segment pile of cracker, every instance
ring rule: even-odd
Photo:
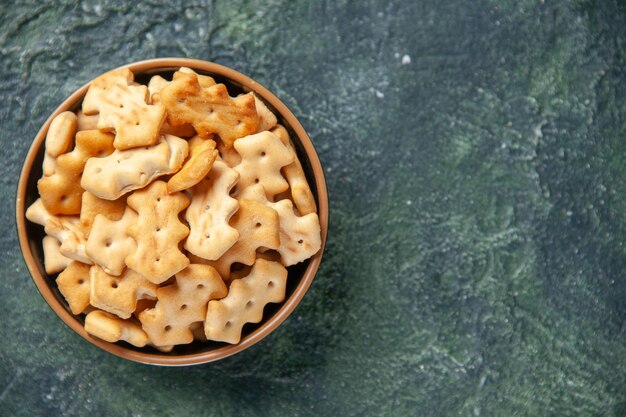
[[[43,243],[46,273],[57,276],[55,281],[74,315],[83,315],[87,333],[110,342],[124,341],[138,347],[150,345],[164,352],[199,339],[239,343],[244,324],[261,322],[265,305],[284,301],[288,267],[308,259],[321,249],[321,232],[315,201],[287,130],[261,100],[251,92],[231,97],[225,85],[187,68],[180,68],[169,81],[155,74],[147,86],[136,83],[130,69],[113,70],[92,82],[78,112],[64,112],[53,118],[46,136],[42,176],[38,182],[39,198],[27,209],[26,218],[46,228]]]

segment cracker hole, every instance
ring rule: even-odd
[[[263,157],[266,156],[266,152],[264,151],[263,151],[259,154]]]
[[[85,281],[82,279],[80,279],[76,282],[80,285],[82,285]]]
[[[117,289],[118,288],[118,284],[117,282],[113,282],[112,284],[111,282],[111,286],[113,289]]]
[[[246,303],[245,308],[247,309],[251,308],[253,306],[254,302],[251,300],[250,300]]]
[[[158,202],[162,201],[161,200],[161,198],[159,197],[155,200]]]
[[[164,332],[165,331],[167,332],[171,330],[171,326],[170,325],[166,325],[164,328]]]
[[[188,307],[187,306],[186,304],[182,304],[180,307],[180,310],[184,310]]]
[[[155,262],[159,263],[157,262],[160,262],[160,258],[156,258],[155,261]]]
[[[210,209],[210,205],[208,204],[204,207],[204,211],[209,211]]]
[[[180,98],[176,101],[180,104],[184,104],[186,100],[184,98]]]
[[[263,225],[259,222],[257,222],[255,225],[256,228],[259,228]]]
[[[68,197],[66,195],[62,195],[60,198],[60,199],[63,203],[66,199],[67,200]]]
[[[303,245],[303,241],[301,238],[300,241],[299,239],[297,243],[301,245],[302,243]]]
[[[159,227],[157,227],[156,230],[156,232],[160,232],[161,228]]]
[[[210,234],[207,233],[205,236],[206,239],[210,239]]]
[[[275,284],[274,285],[274,281],[269,281],[267,285],[268,288],[273,288]]]
[[[196,288],[199,289],[203,289],[204,287],[204,285],[202,284],[198,284]]]
[[[140,124],[139,120],[138,122],[137,120],[135,123],[135,126],[139,126]]]
[[[95,173],[97,174],[102,172],[102,169],[98,167],[98,168],[95,169]]]
[[[259,182],[259,178],[255,178],[254,182],[258,184]]]
[[[112,243],[113,242],[109,239],[105,241],[105,245],[106,247],[110,247]]]
[[[119,104],[119,108],[124,108],[124,105],[123,104]]]
[[[231,321],[227,321],[225,324],[225,327],[228,328],[232,325]]]

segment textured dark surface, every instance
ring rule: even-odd
[[[310,1],[166,1],[80,3],[47,0],[0,7],[0,153],[1,270],[0,291],[0,416],[160,416],[501,415],[626,415],[626,145],[626,8],[623,2],[608,1]],[[15,189],[21,163],[38,128],[67,94],[103,71],[130,61],[162,56],[183,56],[217,61],[252,76],[282,98],[309,131],[326,169],[331,205],[331,220],[326,254],[318,276],[300,306],[278,330],[250,350],[217,363],[183,369],[161,368],[131,363],[102,352],[71,332],[48,308],[31,281],[18,248],[14,222]]]

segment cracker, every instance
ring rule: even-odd
[[[228,291],[226,286],[214,268],[207,265],[193,264],[176,274],[176,283],[157,289],[157,296],[158,302],[154,308],[145,310],[139,314],[139,318],[145,331],[156,346],[186,344],[191,343],[194,339],[193,332],[190,327],[193,323],[204,320],[207,309],[207,305],[210,300],[225,297]]]
[[[95,307],[116,315],[121,318],[129,318],[136,309],[137,300],[147,298],[152,299],[156,298],[157,285],[149,281],[141,275],[127,268],[122,275],[118,277],[108,274],[101,268],[97,265],[92,267],[89,272],[90,284],[90,304]]]
[[[124,150],[117,150],[107,157],[90,159],[85,166],[84,173],[81,182],[82,187],[100,198],[108,200],[115,200],[127,192],[144,187],[156,178],[178,171],[182,165],[188,153],[188,145],[186,140],[170,135],[163,135],[155,145],[149,147]]]
[[[263,203],[275,210],[278,213],[280,234],[280,246],[275,250],[280,254],[281,262],[286,266],[290,266],[296,264],[305,260],[316,254],[321,249],[321,229],[317,213],[310,213],[304,216],[298,216],[295,211],[291,200],[286,199],[275,202],[269,202],[266,198],[261,185],[258,184],[247,188],[241,198],[249,199]]]
[[[72,148],[77,127],[76,115],[73,112],[67,111],[59,114],[52,120],[47,132],[45,143],[45,150],[43,164],[43,175],[48,176],[53,175],[56,169],[56,158],[61,155],[68,152]]]
[[[77,114],[77,131],[90,130],[96,130],[98,125],[98,121],[99,117],[98,114],[88,115],[84,114],[82,110],[79,110]]]
[[[101,214],[97,215],[93,224],[93,229],[89,235],[86,244],[86,254],[107,273],[116,276],[120,276],[126,267],[125,258],[135,251],[137,246],[133,238],[128,235],[128,231],[129,227],[137,222],[137,214],[127,206],[123,217],[117,221],[113,221]]]
[[[57,286],[67,302],[73,314],[79,314],[85,311],[89,305],[90,293],[89,274],[90,266],[73,260],[64,271],[59,274],[56,280]]]
[[[191,123],[199,135],[206,138],[215,133],[219,135],[227,147],[231,147],[233,142],[237,139],[256,132],[258,128],[258,118],[255,107],[254,95],[250,93],[233,98],[230,97],[224,84],[218,84],[208,87],[204,87],[200,84],[197,75],[180,72],[176,72],[172,81],[161,92],[161,100],[166,109],[168,122],[173,126]]]
[[[45,176],[38,181],[38,188],[42,201],[49,212],[53,214],[76,214],[80,213],[82,194],[84,190],[81,186],[81,176],[88,159],[95,156],[102,156],[110,154],[113,150],[112,142],[115,136],[95,130],[90,131],[81,131],[76,134],[76,145],[72,151],[61,155],[57,158],[55,172],[49,176]]]
[[[47,274],[54,274],[64,270],[72,261],[71,259],[64,256],[60,251],[61,243],[59,240],[51,236],[45,236],[42,241],[44,257],[44,268]]]
[[[160,134],[171,134],[180,137],[192,137],[197,133],[191,124],[185,124],[178,126],[172,126],[165,120],[161,127]],[[170,82],[157,74],[150,79],[148,86],[152,103],[154,104],[161,103],[160,91]],[[211,77],[206,77],[211,80]],[[185,68],[181,68],[182,71]]]
[[[52,216],[46,223],[44,229],[47,234],[54,237],[61,242],[60,251],[63,256],[88,264],[94,264],[86,253],[86,238],[78,222],[78,218],[74,218],[73,221],[63,218]]]
[[[289,147],[294,157],[294,161],[281,169],[289,185],[291,192],[291,196],[300,214],[305,215],[317,212],[316,202],[299,159],[297,157],[295,147],[291,141],[288,133],[284,126],[278,125],[270,131],[279,137],[283,143]]]
[[[137,249],[125,259],[127,266],[143,275],[153,283],[159,284],[189,265],[189,260],[179,249],[179,242],[189,234],[189,230],[179,219],[179,212],[188,207],[190,200],[186,195],[180,192],[169,194],[165,181],[155,181],[146,188],[135,192],[127,198],[128,205],[138,213],[138,221],[128,229],[128,234],[137,242]]]
[[[241,161],[241,157],[234,147],[226,147],[224,143],[218,138],[216,141],[218,150],[222,159],[231,167],[238,165]]]
[[[239,238],[235,244],[229,249],[216,261],[209,263],[215,266],[219,273],[224,279],[229,280],[231,267],[235,262],[247,265],[251,265],[255,262],[256,256],[256,252],[257,248],[277,249],[280,244],[278,215],[276,211],[264,204],[256,201],[242,199],[239,202],[239,209],[233,216],[230,223],[239,233]]]
[[[149,92],[146,86],[133,84],[134,74],[128,69],[117,69],[104,74],[93,81],[88,90],[83,101],[82,108],[83,112],[88,115],[99,113],[98,129],[105,131],[116,131],[114,145],[116,149],[123,150],[135,147],[152,145],[158,140],[160,128],[166,116],[164,107],[160,104],[152,105],[148,104]]]
[[[278,303],[284,300],[286,287],[287,271],[280,263],[259,259],[255,263],[249,275],[245,278],[234,280],[230,285],[228,296],[222,299],[209,301],[205,323],[205,332],[207,339],[235,344],[240,341],[243,326],[247,323],[257,323],[262,320],[264,307],[269,303]]]
[[[226,252],[239,239],[239,233],[236,229],[229,225],[229,221],[239,206],[238,201],[228,195],[240,175],[228,166],[222,160],[217,159],[208,175],[204,179],[191,189],[192,201],[186,212],[185,217],[190,227],[190,233],[185,242],[184,247],[191,253],[205,259],[216,260]]]
[[[124,320],[114,315],[98,310],[94,310],[85,316],[85,330],[90,334],[107,342],[114,343],[122,340],[127,342],[136,347],[143,347],[147,345],[149,341],[147,334],[143,330],[139,324],[129,320]]]
[[[80,215],[80,224],[86,236],[88,237],[95,217],[99,214],[112,221],[121,219],[126,208],[126,198],[123,197],[116,200],[106,200],[98,198],[89,191],[85,191],[82,196],[81,210]]]
[[[274,127],[277,123],[277,119],[275,115],[266,105],[260,98],[254,95],[255,101],[255,107],[257,112],[258,118],[258,132],[267,131]]]
[[[205,88],[210,87],[216,84],[216,83],[213,77],[205,75],[199,74],[192,69],[187,67],[181,67],[179,70],[180,73],[194,74],[197,76],[200,86]]]
[[[286,190],[289,186],[287,182],[280,172],[281,168],[292,163],[295,158],[288,148],[283,144],[278,136],[270,132],[263,132],[245,137],[236,141],[234,147],[241,156],[241,163],[233,168],[240,174],[235,196],[239,195],[245,188],[251,185],[258,184],[262,185],[266,193],[269,200],[273,200],[275,195]]]
[[[185,190],[192,187],[203,179],[211,169],[215,160],[219,153],[215,148],[216,144],[214,140],[204,139],[198,136],[194,136],[188,143],[189,147],[189,156],[179,171],[171,177],[167,183],[168,192],[172,193],[175,192]]]

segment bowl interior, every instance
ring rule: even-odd
[[[279,304],[270,303],[265,307],[263,320],[256,324],[246,324],[243,329],[241,343],[234,345],[211,341],[195,341],[191,344],[176,346],[171,352],[163,353],[151,347],[138,348],[124,342],[112,344],[93,337],[84,331],[84,315],[78,316],[73,315],[55,283],[56,275],[45,274],[42,244],[44,228],[25,220],[25,210],[38,198],[37,181],[41,177],[44,152],[44,139],[51,119],[62,111],[79,109],[88,85],[83,86],[59,107],[41,129],[32,145],[27,157],[18,186],[17,213],[18,234],[25,260],[37,287],[46,301],[62,320],[88,341],[116,355],[139,362],[166,365],[185,365],[208,362],[232,355],[256,343],[276,328],[294,309],[308,288],[319,266],[325,245],[328,217],[328,208],[326,186],[320,161],[307,134],[295,117],[278,98],[254,81],[231,69],[210,62],[182,59],[162,59],[142,62],[126,66],[133,70],[137,82],[146,84],[151,76],[157,74],[171,80],[173,72],[181,66],[187,66],[202,74],[209,75],[226,85],[231,96],[252,91],[266,103],[289,132],[317,204],[322,232],[322,247],[318,253],[306,261],[288,268],[288,276],[285,301]]]

